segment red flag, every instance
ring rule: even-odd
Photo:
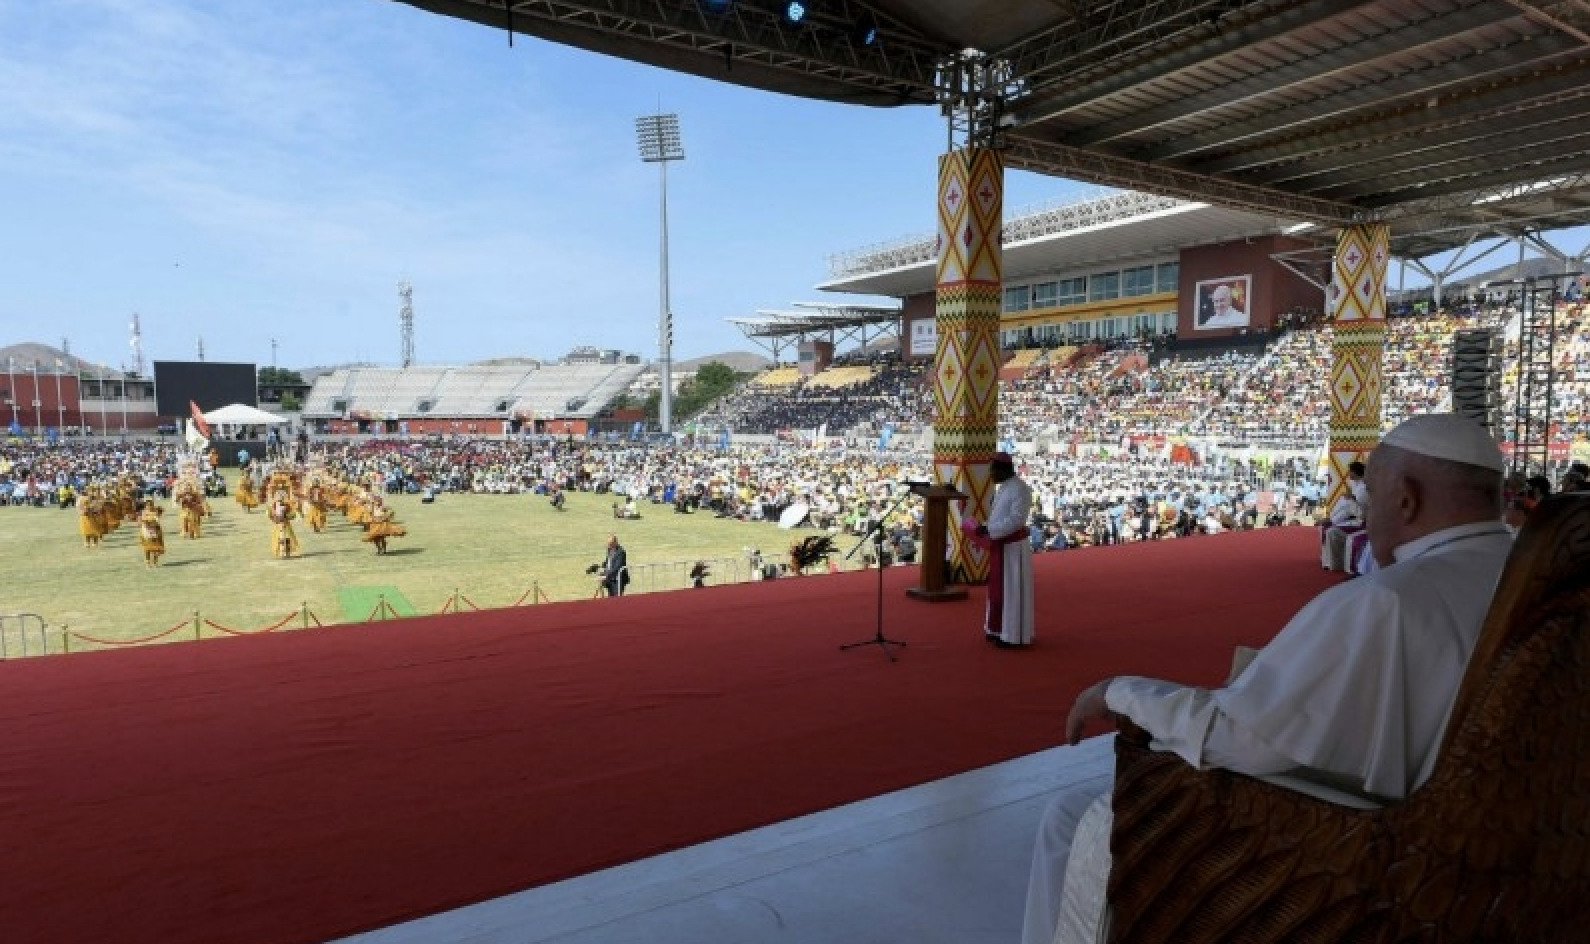
[[[207,439],[211,438],[211,434],[209,426],[195,402],[190,399],[190,408],[194,425],[203,436]]]

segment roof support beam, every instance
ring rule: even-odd
[[[895,20],[884,23],[888,41],[864,48],[853,38],[851,26],[864,14],[877,15],[856,0],[831,0],[798,28],[786,23],[777,5],[715,4],[697,0],[415,0],[399,0],[425,10],[582,48],[596,49],[681,72],[723,78],[732,74],[735,63],[776,72],[805,74],[816,80],[808,94],[843,100],[846,86],[855,90],[854,99],[881,104],[889,101],[928,104],[935,101],[934,77],[939,59],[950,50],[949,44],[923,37]]]
[[[1195,95],[1183,97],[1159,107],[1137,110],[1121,118],[1066,136],[1067,143],[1083,147],[1103,143],[1197,115],[1205,115],[1241,106],[1250,99],[1265,97],[1374,63],[1378,60],[1442,42],[1484,26],[1517,18],[1515,10],[1483,0],[1472,0],[1469,7],[1402,23],[1381,33],[1339,45],[1310,58],[1301,59]]]
[[[1547,163],[1582,170],[1590,167],[1590,129],[1581,129],[1577,133],[1525,148],[1499,148],[1489,153],[1482,151],[1473,157],[1387,175],[1371,176],[1361,183],[1321,192],[1324,198],[1345,201],[1368,200],[1376,205],[1386,205],[1382,197],[1407,192],[1417,195],[1431,195],[1431,188],[1474,189],[1487,181],[1512,180],[1541,171],[1542,175],[1550,175],[1544,169]]]
[[[1349,204],[1297,195],[1093,152],[1060,144],[1020,137],[1019,133],[1009,136],[1006,152],[1006,166],[1184,199],[1209,202],[1265,214],[1279,214],[1293,219],[1336,226],[1354,222],[1365,215]]]
[[[1464,258],[1468,250],[1480,234],[1476,232],[1470,235],[1468,239],[1448,263],[1439,272],[1440,277],[1444,280],[1449,278],[1460,270],[1472,267],[1499,250],[1512,244],[1508,238],[1494,237],[1498,240],[1487,249],[1468,259]]]
[[[1258,43],[1268,42],[1299,29],[1372,4],[1376,0],[1307,0],[1282,7],[1269,15],[1234,28],[1223,28],[1204,38],[1079,85],[1067,74],[1058,74],[1046,77],[1036,68],[1027,77],[1028,93],[1018,105],[1018,118],[1021,124],[1030,126],[1055,118],[1083,105],[1090,105],[1152,80],[1158,79]]]
[[[1568,263],[1568,258],[1565,253],[1543,239],[1539,231],[1526,231],[1523,235],[1524,241],[1534,246],[1549,258],[1564,264]]]
[[[1540,199],[1555,191],[1574,191],[1590,189],[1590,155],[1572,154],[1541,161],[1530,168],[1543,182],[1529,185],[1517,184],[1518,171],[1510,170],[1442,185],[1410,188],[1386,195],[1386,208],[1381,214],[1387,219],[1410,218],[1422,214],[1490,208],[1503,213],[1509,201]],[[1509,216],[1509,220],[1516,221],[1524,218]]]
[[[1518,136],[1516,140],[1497,141],[1487,145],[1477,145],[1471,153],[1475,156],[1449,161],[1436,161],[1427,156],[1423,164],[1415,162],[1401,170],[1354,175],[1352,182],[1328,187],[1306,187],[1298,189],[1333,199],[1351,201],[1404,188],[1448,181],[1459,181],[1474,174],[1514,168],[1513,177],[1533,172],[1522,168],[1533,166],[1543,154],[1582,154],[1590,145],[1590,129],[1580,121],[1567,127],[1557,126]]]
[[[1159,161],[1182,158],[1204,151],[1228,152],[1252,138],[1270,137],[1323,120],[1373,107],[1377,115],[1401,97],[1426,101],[1447,86],[1473,86],[1488,76],[1515,72],[1536,62],[1581,49],[1575,40],[1554,34],[1545,34],[1517,41],[1504,49],[1467,49],[1464,53],[1423,69],[1408,71],[1386,81],[1369,83],[1293,107],[1278,109],[1253,120],[1222,126],[1200,134],[1170,138],[1159,144],[1131,152],[1133,157],[1144,160]]]
[[[1246,181],[1273,185],[1285,182],[1288,189],[1310,191],[1352,183],[1372,174],[1394,173],[1426,165],[1435,154],[1449,151],[1455,145],[1465,145],[1471,153],[1490,152],[1493,148],[1514,149],[1546,142],[1571,133],[1574,126],[1583,127],[1590,118],[1590,86],[1574,93],[1575,98],[1551,108],[1535,108],[1505,124],[1499,121],[1465,121],[1440,130],[1389,140],[1380,139],[1367,146],[1343,152],[1333,157],[1328,171],[1294,164],[1259,173],[1242,175]]]
[[[1230,154],[1198,163],[1202,172],[1222,174],[1282,165],[1246,178],[1258,183],[1274,183],[1291,178],[1293,162],[1349,150],[1374,156],[1405,153],[1407,149],[1425,145],[1430,136],[1444,130],[1455,130],[1472,123],[1485,123],[1533,109],[1567,106],[1590,96],[1590,59],[1580,59],[1488,84],[1476,91],[1413,102],[1389,112],[1381,112],[1368,119],[1342,122],[1325,129],[1300,133],[1275,144],[1239,149]],[[1363,141],[1376,142],[1365,149]]]
[[[1086,3],[1079,13],[1016,43],[991,53],[996,58],[1006,60],[1034,87],[1075,80],[1103,70],[1117,59],[1148,49],[1155,49],[1177,36],[1196,30],[1213,30],[1218,19],[1232,8],[1232,0],[1141,0],[1137,2]]]
[[[1506,0],[1521,11],[1530,19],[1573,37],[1586,45],[1590,45],[1590,6],[1575,2],[1541,3],[1530,0]]]

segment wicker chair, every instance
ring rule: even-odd
[[[1118,944],[1231,942],[1565,942],[1590,940],[1590,495],[1562,495],[1537,507],[1517,539],[1464,679],[1431,778],[1400,805],[1374,810],[1351,809],[1227,771],[1196,771],[1174,755],[1150,751],[1141,730],[1124,730],[1118,739],[1108,940]]]

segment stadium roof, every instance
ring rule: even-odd
[[[1187,247],[1282,233],[1295,225],[1295,220],[1132,192],[1121,192],[1014,214],[1004,221],[1003,274],[1007,281],[1097,264],[1127,265],[1135,259],[1161,257]],[[818,286],[820,290],[901,297],[933,290],[936,273],[936,236],[926,235],[842,254],[829,260],[834,279]]]
[[[758,311],[754,317],[731,317],[726,320],[741,330],[745,337],[770,351],[776,362],[783,347],[813,336],[843,340],[857,339],[865,347],[871,337],[897,330],[902,308],[898,305],[837,305],[815,302],[796,302],[793,311]]]
[[[897,325],[901,314],[901,306],[833,305],[824,303],[796,302],[794,311],[761,310],[753,317],[732,317],[725,320],[740,328],[748,338],[797,338],[809,335],[848,331],[878,325],[892,328]]]
[[[1009,167],[1333,226],[1361,220],[1389,220],[1397,254],[1421,256],[1465,243],[1475,231],[1512,235],[1522,227],[1550,229],[1590,222],[1590,0],[848,0],[811,1],[800,24],[787,21],[782,0],[400,0],[434,12],[687,73],[794,95],[858,104],[939,106],[944,78],[957,74],[955,63],[997,64],[1002,93],[972,100],[1001,132]]]

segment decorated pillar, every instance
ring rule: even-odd
[[[1328,302],[1334,328],[1332,369],[1330,374],[1329,489],[1323,507],[1328,510],[1345,490],[1349,463],[1365,459],[1381,438],[1382,357],[1384,348],[1386,308],[1384,287],[1389,261],[1389,227],[1382,223],[1348,226],[1341,231],[1333,265],[1333,277]]]
[[[970,496],[961,513],[986,521],[993,490],[989,469],[997,438],[997,387],[1000,362],[999,333],[1002,285],[1001,242],[1003,186],[1003,163],[1000,151],[983,147],[964,147],[940,157],[939,181],[936,298],[937,343],[934,370],[934,466],[936,483],[953,486]],[[950,558],[957,580],[976,583],[987,579],[987,551],[974,546],[952,520]]]

